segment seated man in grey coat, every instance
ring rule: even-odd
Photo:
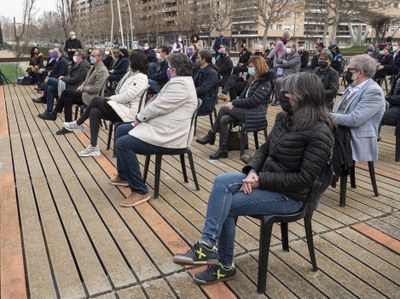
[[[352,156],[354,161],[363,162],[374,161],[378,159],[378,151],[377,138],[379,125],[385,110],[385,100],[383,92],[381,88],[372,78],[376,69],[376,60],[365,54],[354,56],[350,61],[345,77],[349,84],[338,104],[334,107],[332,115],[335,117],[338,125],[349,128],[351,137],[350,143],[352,150]]]

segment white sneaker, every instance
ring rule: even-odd
[[[64,122],[63,124],[64,128],[70,131],[74,132],[78,132],[82,133],[84,131],[83,126],[84,125],[77,125],[77,122],[75,121],[71,122]]]
[[[78,151],[78,155],[82,157],[99,156],[101,155],[101,153],[99,149],[99,146],[94,147],[90,145],[86,148],[86,149],[79,152]]]

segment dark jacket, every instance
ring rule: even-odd
[[[118,80],[122,78],[126,73],[128,69],[129,65],[129,59],[124,57],[125,58],[119,59],[117,60],[113,68],[113,70],[112,75],[116,76],[120,76],[120,78]]]
[[[57,61],[57,60],[53,58],[52,60],[50,57],[47,61],[46,65],[44,69],[47,71],[49,71],[53,70],[54,66]]]
[[[308,193],[330,156],[334,138],[331,128],[324,122],[320,121],[308,128],[301,131],[292,131],[288,124],[290,121],[286,112],[282,112],[277,115],[274,126],[265,143],[256,152],[250,163],[243,168],[243,173],[248,173],[251,169],[255,169],[259,176],[259,180],[260,188],[274,192],[282,193],[292,199],[303,201],[307,199]]]
[[[57,78],[60,76],[64,76],[67,74],[69,62],[68,63],[67,59],[62,56],[55,62],[55,64],[53,70],[52,69],[50,77]]]
[[[313,70],[315,74],[319,77],[324,87],[325,95],[326,96],[325,101],[325,106],[329,107],[333,107],[333,103],[336,97],[337,93],[339,89],[339,75],[337,71],[331,67],[330,67],[325,71],[320,71],[320,67],[318,67]]]
[[[107,69],[110,70],[111,70],[113,65],[114,59],[111,55],[106,55],[108,56],[104,56],[103,62]]]
[[[244,65],[242,66],[247,66],[248,62],[249,58],[250,60],[251,52],[247,50],[245,51],[243,51],[239,53],[239,62],[237,63],[242,64]]]
[[[224,38],[218,37],[215,41],[213,46],[213,50],[217,53],[220,48],[221,45],[227,46],[229,49],[229,40],[227,38],[223,37]]]
[[[399,73],[400,71],[400,51],[399,49],[396,56],[395,57],[393,53],[394,58],[393,62],[397,69],[397,73]]]
[[[375,74],[374,78],[384,78],[388,75],[396,74],[397,73],[397,69],[395,65],[393,60],[393,56],[390,54],[386,54],[388,55],[380,55],[378,58],[378,62],[383,68],[382,70],[378,70]]]
[[[220,83],[223,87],[224,86],[228,78],[231,74],[234,66],[233,67],[233,63],[230,57],[228,56],[224,56],[226,57],[219,57],[216,61],[216,65],[218,69],[218,72],[221,78]]]
[[[74,60],[72,58],[75,52],[76,51],[68,51],[68,49],[72,49],[76,50],[79,49],[83,49],[82,45],[80,40],[76,39],[73,40],[70,38],[66,40],[64,50],[66,54],[67,52],[70,61]]]
[[[77,65],[75,64],[70,70],[68,76],[65,77],[61,80],[65,82],[67,86],[65,87],[68,89],[75,89],[80,85],[82,84],[86,77],[86,75],[89,70],[91,66],[86,60],[83,60],[82,62]]]
[[[163,85],[168,82],[167,72],[168,66],[168,64],[166,60],[165,59],[159,63],[157,70],[158,71],[149,78],[153,80],[154,80],[158,82]]]
[[[269,71],[261,76],[259,80],[255,81],[252,85],[246,87],[242,93],[239,98],[233,100],[232,103],[235,108],[245,108],[245,123],[243,129],[248,132],[255,131],[259,128],[266,128],[266,116],[268,101],[270,96],[272,92],[272,86],[271,82],[275,79],[275,72]]]
[[[339,52],[335,53],[333,53],[334,56],[331,63],[331,67],[337,71],[340,75],[342,72],[342,67],[343,55]]]
[[[311,69],[316,69],[314,68],[318,67],[318,54],[320,53],[317,53],[313,55],[311,62]]]
[[[400,79],[400,72],[394,79],[391,85],[391,87],[390,91],[386,97],[386,99],[390,104],[392,106],[400,106],[400,88],[397,92],[396,94],[395,89],[397,83]]]
[[[216,101],[216,97],[217,89],[216,89],[219,83],[219,77],[217,71],[210,65],[208,65],[204,68],[199,70],[197,74],[194,79],[196,89],[197,97],[202,100],[202,104],[198,110],[198,115],[207,115],[213,111],[215,107]]]
[[[155,51],[152,49],[147,49],[149,50],[144,50],[143,52],[145,55],[149,63],[152,62],[153,62],[157,63],[157,59]]]
[[[38,55],[31,57],[29,63],[28,69],[35,68],[35,70],[37,70],[41,68],[43,68],[44,62],[44,57],[42,53],[40,52],[39,51]]]
[[[300,68],[301,70],[305,70],[307,68],[309,60],[309,52],[307,50],[303,50],[298,52],[300,56],[301,60],[301,64]]]

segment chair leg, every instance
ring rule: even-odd
[[[113,149],[113,158],[117,157],[116,156],[116,132],[117,128],[119,125],[120,124],[115,124],[113,130],[114,130],[114,134]],[[110,123],[110,128],[112,124],[113,123]]]
[[[188,180],[186,169],[185,160],[185,155],[183,154],[180,155],[180,160],[181,164],[182,172],[185,184],[186,182],[187,184]]]
[[[151,155],[146,155],[146,157],[143,173],[143,179],[144,183],[146,183],[148,171]]]
[[[74,121],[76,121],[78,119],[79,107],[77,104],[75,107],[74,117]]]
[[[112,136],[113,135],[114,125],[111,121],[110,123],[108,133],[107,146],[106,150],[109,150],[110,148]]]
[[[355,162],[353,162],[353,164],[350,170],[350,176],[351,186],[352,188],[356,188],[355,170]]]
[[[373,190],[376,197],[380,196],[379,195],[377,187],[375,175],[374,168],[374,163],[373,161],[369,161],[368,163],[370,176],[372,185],[373,186]]]
[[[285,251],[289,251],[288,233],[288,224],[286,221],[285,223],[281,223],[281,231],[282,249]]]
[[[154,194],[153,198],[158,198],[159,192],[160,175],[161,169],[162,155],[157,154],[156,156],[155,171],[154,189]]]
[[[265,139],[266,140],[268,136],[267,129],[266,128],[262,131],[264,131],[264,135]]]
[[[264,220],[261,220],[260,235],[259,252],[258,275],[258,279],[257,292],[261,294],[265,293],[267,276],[268,262],[270,243],[271,236],[272,232],[272,227],[273,223],[268,222],[264,223]]]
[[[194,135],[196,135],[197,127],[197,117],[196,115],[194,126]]]
[[[190,149],[187,149],[188,159],[189,157],[189,162],[192,174],[193,180],[195,184],[196,189],[197,191],[201,189],[200,188],[198,182],[196,173],[194,164],[193,157],[192,153]]]
[[[244,155],[245,151],[245,139],[247,135],[243,130],[243,127],[241,130],[240,148],[240,156]]]
[[[396,162],[400,162],[400,136],[396,136],[395,154],[395,160]]]
[[[258,131],[255,131],[254,133],[254,137],[255,145],[256,149],[259,149],[258,135]]]
[[[312,230],[311,217],[306,216],[304,219],[304,221],[306,233],[307,242],[312,266],[314,272],[319,270],[318,269],[315,254],[315,253]]]
[[[213,113],[209,114],[209,116],[211,128],[213,127],[213,123],[212,114]]]
[[[344,207],[346,203],[346,199],[347,181],[347,175],[340,177],[340,207]]]

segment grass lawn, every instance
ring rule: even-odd
[[[342,53],[355,53],[360,54],[365,52],[368,48],[367,46],[354,46],[356,47],[346,48],[340,49]]]
[[[13,83],[16,83],[16,78],[25,75],[25,73],[20,67],[17,73],[16,72],[16,63],[0,63],[0,68],[5,76]]]

